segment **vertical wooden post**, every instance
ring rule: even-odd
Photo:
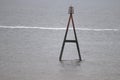
[[[65,42],[69,42],[76,43],[77,48],[78,52],[79,60],[82,61],[80,51],[78,42],[76,32],[73,18],[72,14],[74,14],[74,10],[72,6],[70,6],[69,9],[68,13],[70,14],[67,26],[64,38],[62,46],[61,51],[59,58],[59,61],[63,60],[62,59],[63,52],[65,44]],[[74,32],[75,40],[66,40],[67,35],[70,23],[71,20],[72,22],[73,30]]]

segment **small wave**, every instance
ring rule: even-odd
[[[0,28],[13,29],[35,29],[48,30],[66,30],[66,28],[61,28],[47,27],[39,27],[25,26],[0,26]],[[99,29],[85,28],[76,28],[76,30],[89,31],[119,31],[119,29]],[[68,28],[71,30],[72,30],[72,28]]]

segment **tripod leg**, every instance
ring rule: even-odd
[[[63,43],[60,55],[59,60],[60,61],[61,61],[64,48],[67,35],[70,22],[71,16],[69,16],[69,18],[66,30]]]
[[[76,44],[78,52],[79,60],[82,61],[80,53],[79,44],[78,46],[78,42],[77,40]]]
[[[81,57],[80,52],[79,46],[76,33],[75,27],[73,19],[73,16],[71,14],[72,23],[74,32],[76,43],[77,48],[78,52],[79,60],[82,61]]]
[[[60,62],[62,59],[63,52],[65,44],[65,42],[64,40],[62,47],[59,59]]]

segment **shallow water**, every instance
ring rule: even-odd
[[[67,0],[50,0],[52,1],[44,0],[6,0],[0,0],[0,26],[4,26],[0,29],[0,80],[119,80],[120,78],[120,48],[119,50],[120,44],[120,30],[101,30],[104,29],[120,29],[120,17],[119,12],[120,14],[119,5],[120,1],[118,0],[80,0],[76,0],[76,2],[71,2]],[[65,47],[63,57],[63,61],[59,63],[59,56],[65,31],[66,24],[69,16],[67,13],[68,7],[72,4],[75,8],[75,12],[74,16],[75,24],[77,28],[92,29],[94,30],[77,30],[77,35],[81,51],[82,61],[78,61],[78,55],[76,45],[72,44],[66,44]],[[45,29],[33,28],[7,28],[11,26],[15,27],[19,26],[24,27],[44,27]],[[55,28],[64,28],[61,30],[55,30]],[[71,35],[68,36],[71,39],[75,38]],[[45,28],[53,28],[51,29],[47,29]],[[99,29],[97,31],[93,29]],[[72,34],[71,30],[69,33]],[[8,27],[4,29],[3,27]]]
[[[81,32],[77,31],[78,35],[78,38],[80,46],[82,58],[83,61],[79,62],[78,59],[78,55],[76,47],[74,44],[66,44],[63,56],[63,61],[59,63],[59,56],[62,44],[63,37],[64,33],[64,31],[45,30],[33,29],[0,29],[0,58],[0,78],[3,80],[22,80],[20,79],[27,80],[34,80],[32,79],[39,80],[55,80],[53,79],[62,80],[80,80],[78,79],[87,80],[119,80],[120,78],[120,64],[119,66],[120,60],[120,53],[119,55],[120,49],[119,51],[120,44],[119,42],[120,38],[119,36],[120,32],[110,32],[112,31],[104,32],[100,33],[102,32],[85,31],[81,31]]]

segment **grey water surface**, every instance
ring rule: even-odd
[[[118,0],[62,0],[0,0],[0,26],[8,26],[6,27],[13,26],[21,26],[36,27],[61,28],[66,27],[69,15],[68,12],[68,7],[73,4],[75,11],[74,17],[75,25],[78,28],[103,29],[118,29],[118,31],[111,30],[105,31],[81,30],[77,30],[77,35],[79,43],[82,59],[81,63],[78,59],[78,55],[77,50],[75,44],[66,44],[63,55],[63,61],[59,62],[59,56],[64,36],[65,30],[48,30],[23,28],[19,29],[4,28],[0,28],[0,80],[119,80],[120,78],[120,30],[119,32],[120,26],[120,1]],[[74,39],[74,36],[70,35],[69,36],[70,39]]]

